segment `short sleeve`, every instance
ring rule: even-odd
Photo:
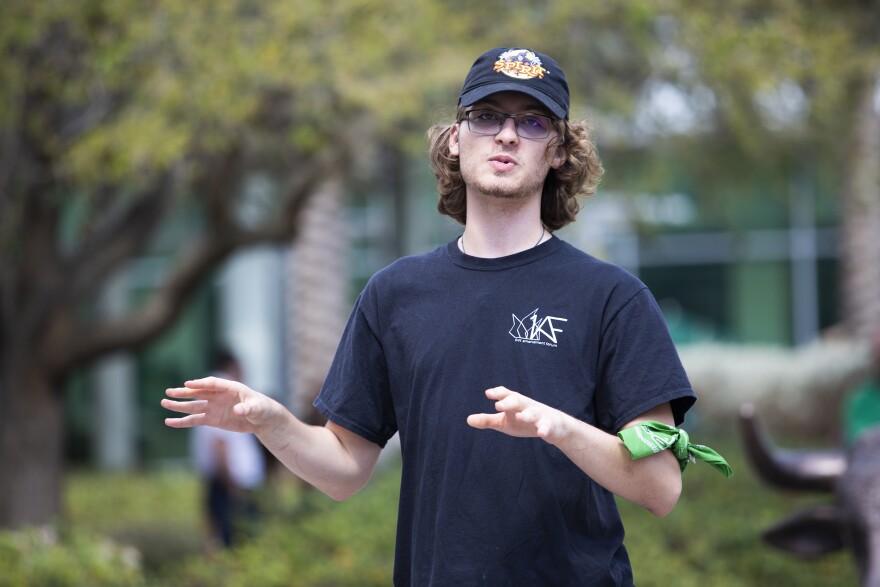
[[[685,413],[693,404],[696,398],[669,333],[665,320],[655,300],[647,288],[642,288],[609,317],[602,333],[599,358],[599,382],[595,402],[598,427],[615,434],[625,424],[641,414],[663,403],[670,402],[676,426],[683,422]]]
[[[365,291],[359,298],[349,318],[326,379],[313,405],[329,420],[383,447],[396,432],[397,428],[389,386],[387,366],[382,346],[370,322],[376,323],[374,310],[368,301],[369,297]]]

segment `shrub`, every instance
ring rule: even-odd
[[[719,450],[734,469],[734,477],[726,479],[704,463],[690,464],[684,472],[682,497],[669,517],[658,519],[631,503],[618,500],[626,531],[625,543],[631,558],[635,582],[640,587],[697,587],[721,585],[728,587],[749,587],[771,585],[807,587],[823,587],[829,585],[858,585],[854,564],[850,554],[842,551],[814,560],[803,560],[769,546],[760,537],[764,530],[792,514],[800,507],[834,499],[830,495],[781,492],[766,486],[754,476],[737,441],[702,435],[693,441],[704,442]]]
[[[386,587],[392,583],[399,468],[383,469],[365,490],[343,503],[337,503],[312,490],[291,497],[295,505],[279,504],[275,511],[280,513],[263,525],[255,538],[241,546],[205,557],[190,557],[175,573],[176,586],[203,587],[222,585],[226,587],[249,587],[255,585],[263,587]]]
[[[138,550],[128,547],[121,547],[104,538],[91,535],[83,531],[67,529],[59,531],[55,526],[46,526],[37,528],[0,532],[0,587],[83,587],[117,587],[140,586],[145,583],[141,570]]]
[[[174,564],[183,556],[200,552],[203,546],[202,514],[199,479],[194,473],[167,470],[148,472],[113,473],[77,470],[65,479],[65,508],[68,524],[77,528],[86,528],[94,533],[109,537],[118,544],[130,545],[140,552],[144,573],[149,575],[167,564]]]
[[[182,546],[198,537],[197,479],[193,476],[154,474],[129,477],[83,474],[69,488],[68,511],[77,514],[68,522],[85,531],[111,533],[120,542],[136,536],[130,543],[144,549],[143,570],[148,585],[184,587],[370,587],[391,585],[400,470],[399,459],[378,471],[368,486],[352,499],[339,504],[298,484],[282,482],[270,486],[263,518],[252,539],[233,549],[204,555],[196,545]],[[659,519],[623,500],[619,501],[636,583],[640,587],[794,585],[801,587],[858,584],[851,555],[842,552],[813,561],[803,561],[767,546],[760,538],[763,530],[794,512],[799,507],[828,499],[832,496],[782,493],[763,485],[749,470],[738,437],[722,438],[715,429],[693,432],[692,439],[718,449],[735,470],[734,478],[726,479],[703,463],[690,464],[684,474],[684,490],[678,505],[668,517]],[[0,538],[0,587],[90,585],[139,585],[137,577],[126,583],[126,575],[118,572],[115,583],[89,578],[66,582],[32,572],[23,583],[19,567],[10,567],[8,537]],[[154,549],[162,548],[162,569],[150,563],[143,537],[148,533]],[[70,552],[56,552],[51,566],[76,566],[67,561],[84,558]],[[139,496],[135,505],[129,496],[135,485]],[[21,566],[21,546],[12,558]],[[77,549],[69,541],[61,540],[65,549]],[[105,542],[91,539],[92,548]]]

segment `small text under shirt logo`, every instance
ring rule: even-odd
[[[539,344],[553,347],[557,346],[557,334],[564,331],[556,326],[559,322],[567,322],[567,319],[553,316],[546,316],[541,319],[538,315],[538,307],[521,319],[516,314],[512,314],[513,324],[509,333],[517,342],[533,344]]]

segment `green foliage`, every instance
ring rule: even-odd
[[[86,189],[117,183],[134,186],[177,166],[202,166],[207,155],[235,148],[254,152],[250,165],[290,167],[292,152],[300,155],[335,149],[351,138],[361,147],[378,136],[423,149],[422,135],[436,107],[453,105],[463,74],[476,54],[489,47],[516,44],[542,48],[566,65],[577,113],[631,114],[648,80],[666,79],[684,89],[709,88],[723,127],[753,153],[766,154],[769,136],[802,142],[806,129],[792,120],[807,116],[812,138],[834,145],[849,116],[854,80],[877,71],[880,51],[875,34],[879,14],[870,3],[812,3],[809,7],[787,0],[718,2],[628,0],[616,3],[566,0],[545,5],[521,2],[443,3],[432,0],[254,2],[239,0],[143,3],[130,0],[72,3],[8,0],[0,26],[0,48],[7,57],[0,65],[0,128],[51,159],[51,172]],[[805,113],[792,113],[789,122],[771,121],[773,106],[785,109],[785,92],[803,94]]]
[[[160,548],[162,559],[144,554],[144,572],[150,585],[174,584],[182,587],[295,586],[385,586],[391,583],[400,470],[398,465],[382,470],[364,490],[343,504],[292,483],[279,482],[266,496],[263,520],[249,541],[234,549],[205,555],[193,542],[199,531],[196,480],[185,475],[115,476],[76,475],[69,485],[68,500],[72,524],[84,531],[101,531],[116,536],[125,528],[123,543],[136,546],[141,551]],[[735,470],[730,480],[700,462],[685,470],[683,495],[675,509],[667,518],[656,518],[626,501],[619,502],[636,583],[641,587],[722,585],[736,587],[760,585],[797,585],[801,587],[857,584],[852,556],[843,552],[806,562],[769,547],[759,539],[762,531],[802,507],[830,500],[830,496],[781,493],[755,479],[736,439],[719,438],[696,431],[693,439],[718,449]],[[56,562],[67,561],[72,552],[54,553]]]
[[[288,168],[303,155],[338,149],[350,139],[361,149],[379,136],[423,151],[423,134],[437,108],[452,106],[463,75],[474,56],[488,47],[514,44],[537,47],[556,56],[569,72],[575,115],[630,118],[648,81],[667,80],[686,91],[709,89],[713,106],[727,151],[742,145],[758,161],[776,161],[769,152],[774,145],[790,152],[810,151],[803,139],[833,150],[846,142],[855,81],[880,69],[880,49],[875,34],[880,16],[873,3],[714,1],[671,0],[659,3],[635,0],[617,3],[565,0],[545,5],[523,2],[443,3],[432,0],[253,2],[238,0],[145,3],[128,0],[73,3],[8,0],[0,26],[0,47],[7,57],[0,65],[0,130],[26,136],[36,150],[45,150],[57,178],[78,183],[89,193],[106,184],[138,185],[172,167],[190,165],[197,171],[207,155],[235,148],[251,151],[250,166]]]
[[[197,477],[189,473],[173,472],[136,473],[131,474],[92,473],[83,471],[67,476],[64,497],[67,524],[76,528],[85,528],[135,548],[140,554],[144,567],[152,573],[160,571],[170,562],[176,562],[180,557],[199,553],[202,549],[201,488]]]
[[[336,503],[315,492],[294,495],[293,508],[273,519],[260,529],[255,539],[239,547],[208,558],[194,558],[186,561],[175,575],[177,584],[192,587],[220,585],[235,587],[258,585],[269,587],[309,587],[327,585],[338,587],[383,587],[391,584],[397,513],[397,494],[399,487],[399,469],[394,468],[381,474],[364,490],[346,502]]]
[[[709,467],[700,463],[689,465],[685,472],[682,497],[673,512],[665,518],[658,519],[630,503],[618,500],[626,531],[626,544],[633,566],[635,583],[641,587],[723,585],[727,587],[752,587],[758,585],[796,585],[800,587],[820,587],[828,585],[858,585],[854,564],[849,553],[841,552],[811,561],[802,560],[764,544],[759,536],[765,529],[787,517],[801,507],[830,501],[832,496],[793,494],[776,490],[761,483],[752,473],[737,442],[703,438],[703,433],[691,436],[697,442],[706,442],[721,453],[733,467],[734,476],[727,480]]]
[[[17,531],[0,532],[0,587],[80,587],[86,585],[93,587],[133,587],[143,585],[144,580],[137,551],[129,547],[121,547],[104,538],[97,537],[80,530],[64,530],[59,533],[54,527],[48,526]]]
[[[126,528],[151,524],[191,526],[198,523],[199,517],[200,489],[198,479],[191,474],[180,472],[164,472],[124,474],[78,472],[68,476],[65,493],[65,508],[69,521],[75,525],[87,525],[93,530],[111,534]]]
[[[144,569],[150,584],[190,586],[321,586],[388,586],[391,582],[400,472],[393,467],[376,476],[366,489],[344,503],[337,503],[313,490],[304,490],[301,484],[282,479],[271,485],[259,497],[263,514],[246,533],[252,537],[233,550],[204,553],[201,487],[196,476],[181,473],[113,474],[76,473],[67,482],[66,499],[69,525],[110,536],[119,543],[129,545],[141,553]]]
[[[850,133],[852,106],[859,84],[867,82],[872,85],[880,69],[880,46],[876,33],[880,17],[875,2],[793,2],[789,0],[755,1],[751,0],[711,1],[676,0],[664,3],[665,12],[675,17],[676,29],[669,43],[686,52],[688,59],[678,80],[687,83],[687,79],[711,87],[717,102],[717,110],[724,127],[752,154],[766,154],[769,139],[799,142],[808,139],[828,150],[845,141],[840,135]],[[799,111],[786,121],[773,120],[774,116],[793,106],[792,98],[804,100]]]

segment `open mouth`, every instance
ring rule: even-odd
[[[506,155],[498,155],[490,157],[489,161],[491,166],[497,171],[509,171],[517,166],[517,164],[514,158]]]

